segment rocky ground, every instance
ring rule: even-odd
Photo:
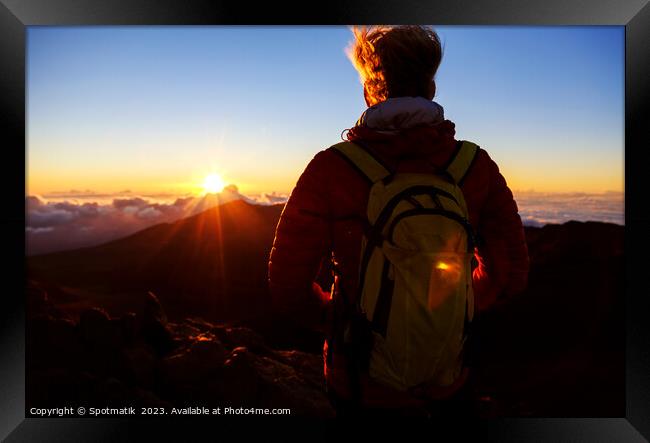
[[[103,310],[94,308],[83,311],[76,320],[71,318],[52,304],[44,290],[33,283],[28,287],[27,384],[27,404],[42,408],[59,406],[116,407],[226,407],[290,408],[293,415],[328,417],[334,414],[323,390],[321,356],[294,350],[284,351],[269,348],[260,335],[244,327],[212,324],[199,318],[188,318],[178,322],[169,322],[156,296],[151,293],[144,296],[139,311],[112,318]]]

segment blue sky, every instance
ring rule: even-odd
[[[254,27],[28,27],[27,64],[28,126],[28,193],[42,193],[72,189],[91,189],[98,192],[138,191],[184,193],[209,173],[218,172],[226,182],[237,184],[243,192],[289,192],[312,155],[340,140],[341,130],[351,127],[365,108],[359,78],[343,51],[352,38],[347,27]],[[477,142],[496,160],[512,189],[581,192],[623,191],[624,81],[624,27],[436,27],[444,46],[443,60],[436,77],[438,92],[435,99],[445,108],[446,117],[456,123],[457,137]]]

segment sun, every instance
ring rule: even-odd
[[[206,176],[203,182],[203,188],[205,193],[217,193],[222,191],[225,185],[224,181],[222,179],[218,174],[214,173],[210,173],[210,174]]]

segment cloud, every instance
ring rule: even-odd
[[[149,204],[148,201],[138,197],[137,198],[125,199],[113,199],[113,206],[119,209],[130,207],[134,207],[138,208],[146,206]]]
[[[44,206],[45,210],[41,209],[41,210],[34,211],[28,214],[28,226],[36,228],[51,227],[71,222],[77,216],[73,212],[63,209],[59,209],[54,207]]]
[[[561,224],[571,220],[582,221],[599,221],[624,225],[624,193],[609,192],[599,194],[577,193],[551,193],[529,192],[515,192],[515,198],[523,224],[527,226],[540,226],[550,223]]]
[[[94,202],[92,203],[85,203],[81,205],[78,209],[79,213],[83,216],[90,217],[95,217],[99,215],[100,215],[100,211],[98,203]]]
[[[147,207],[137,213],[137,216],[144,219],[156,219],[163,215],[163,212],[153,207]]]
[[[284,194],[277,194],[275,192],[271,193],[266,193],[262,194],[262,196],[261,200],[270,204],[286,203],[288,196]]]
[[[258,204],[269,205],[286,203],[288,199],[288,194],[280,194],[274,192],[270,193],[266,193],[258,194],[247,197],[247,200],[253,203]]]
[[[275,194],[269,194],[270,198],[249,197],[243,196],[235,185],[229,185],[220,193],[196,197],[190,196],[177,198],[172,202],[162,202],[140,196],[129,195],[125,198],[126,191],[113,195],[111,199],[103,202],[91,201],[80,201],[75,198],[54,201],[38,196],[26,196],[27,220],[26,227],[28,255],[32,255],[100,244],[131,234],[154,224],[172,222],[184,217],[190,216],[232,200],[240,199],[253,203],[265,204],[274,199]],[[78,195],[81,191],[70,190]],[[90,190],[85,195],[90,195]]]
[[[54,227],[46,227],[42,228],[38,227],[32,227],[28,226],[25,230],[29,233],[39,234],[43,233],[52,232],[54,229]]]

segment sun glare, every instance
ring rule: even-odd
[[[225,185],[224,181],[222,179],[219,175],[215,173],[211,173],[205,177],[203,184],[203,188],[205,193],[217,193],[222,191]]]

